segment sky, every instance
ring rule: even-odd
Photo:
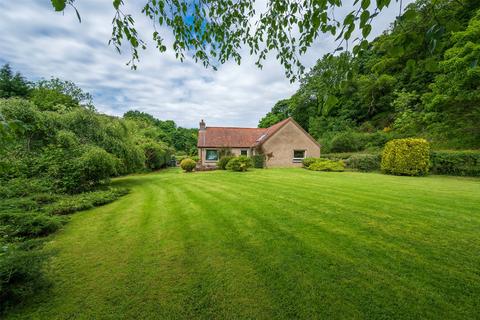
[[[298,83],[291,83],[285,77],[283,68],[273,55],[268,57],[261,71],[254,64],[255,59],[245,52],[240,66],[232,61],[220,66],[218,70],[206,69],[189,58],[182,62],[176,60],[172,50],[168,49],[166,53],[160,54],[153,45],[141,53],[138,70],[132,70],[125,64],[130,58],[128,50],[119,55],[113,47],[108,45],[111,32],[111,23],[114,13],[111,1],[85,0],[76,0],[76,6],[82,18],[80,24],[74,11],[70,9],[63,13],[54,12],[49,0],[0,0],[0,64],[9,63],[15,71],[19,71],[30,80],[55,77],[74,82],[83,89],[93,95],[95,106],[99,112],[119,116],[131,109],[147,112],[162,120],[173,120],[179,125],[185,127],[197,127],[200,119],[204,119],[208,126],[223,126],[256,127],[259,121],[278,100],[290,97],[298,88]],[[334,50],[337,45],[332,37],[322,35],[309,50],[302,60],[307,68],[312,67],[317,59]],[[393,1],[392,5],[378,16],[373,25],[372,38],[380,34],[388,27],[398,13],[398,5]],[[139,8],[128,8],[134,15],[140,35],[145,40],[151,38],[152,27],[150,22],[140,14]],[[171,36],[166,28],[160,32],[167,40]],[[404,5],[412,1],[403,1]]]

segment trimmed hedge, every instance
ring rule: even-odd
[[[335,161],[327,159],[319,158],[305,158],[303,162],[304,168],[314,171],[326,171],[339,172],[344,171],[345,167],[345,165],[343,161]]]
[[[345,164],[347,168],[366,172],[380,170],[381,164],[381,158],[382,158],[380,154],[352,154],[346,161],[345,159]]]
[[[265,166],[265,164],[266,158],[264,154],[256,154],[258,155],[254,155],[250,158],[252,159],[254,168],[264,168]]]
[[[424,139],[408,138],[406,139],[396,139],[388,142],[385,146],[382,157],[381,166],[382,173],[397,175],[422,176],[428,174],[430,163],[430,148],[429,143]]]
[[[435,174],[464,176],[480,176],[480,151],[433,151],[430,156],[431,162],[431,172]]]
[[[346,160],[352,156],[357,154],[359,153],[327,153],[325,154],[321,154],[321,158],[325,158],[327,159],[336,161],[341,160]]]
[[[253,166],[253,162],[251,158],[244,156],[239,156],[231,159],[228,163],[226,168],[229,170],[241,172],[247,171],[248,169],[249,168]]]

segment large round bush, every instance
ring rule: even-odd
[[[424,139],[406,138],[408,139],[396,139],[388,142],[385,146],[382,157],[381,168],[384,173],[396,175],[401,175],[420,176],[428,174],[430,163],[430,150],[429,143]]]
[[[188,172],[192,172],[193,170],[196,166],[196,162],[193,160],[189,158],[186,158],[181,161],[180,166],[184,171]]]
[[[249,168],[253,166],[253,162],[252,162],[251,158],[244,156],[240,156],[238,157],[232,158],[228,163],[226,168],[229,170],[241,172],[247,171],[248,169]]]

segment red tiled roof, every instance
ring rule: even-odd
[[[215,147],[224,148],[233,147],[246,148],[253,147],[260,144],[277,131],[286,123],[290,120],[290,117],[268,128],[247,128],[225,127],[208,127],[204,130],[199,130],[197,147]]]

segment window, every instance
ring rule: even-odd
[[[246,149],[242,149],[241,152],[242,157],[243,156],[247,156],[248,154],[248,150]]]
[[[305,150],[294,150],[293,158],[293,162],[302,162],[302,161],[305,157]]]
[[[218,159],[218,150],[208,150],[207,148],[206,153],[206,160],[209,161],[217,161]]]

